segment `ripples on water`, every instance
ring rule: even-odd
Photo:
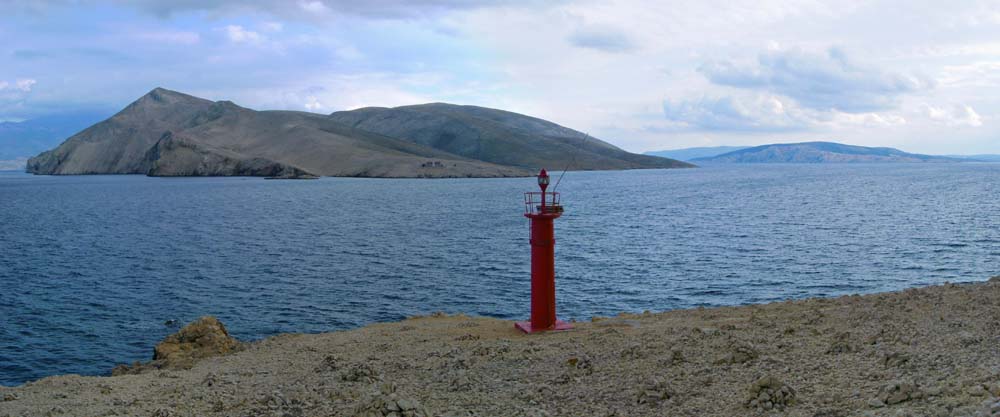
[[[150,359],[153,344],[176,329],[163,325],[169,318],[184,323],[205,314],[217,315],[239,339],[256,339],[282,332],[322,332],[442,310],[511,319],[527,317],[529,293],[529,251],[521,192],[534,190],[534,179],[391,180],[326,178],[316,181],[269,181],[247,178],[152,178],[133,176],[37,177],[5,172],[0,177],[0,382],[10,385],[59,373],[106,374],[114,364]],[[884,291],[947,281],[983,280],[1000,272],[1000,164],[780,165],[719,166],[688,170],[568,173],[560,186],[567,213],[557,221],[557,277],[560,317],[581,319],[620,312],[752,303],[792,298]]]

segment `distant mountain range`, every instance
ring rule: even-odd
[[[698,158],[693,161],[713,163],[868,163],[901,162],[960,162],[962,159],[945,157],[907,153],[894,148],[876,147],[866,147],[827,142],[804,142],[806,143],[775,144],[752,147],[711,157]]]
[[[17,122],[0,122],[0,160],[10,160],[29,157],[57,145],[68,137],[107,117],[111,113],[89,112],[77,112],[65,114],[48,116]]]
[[[17,122],[0,122],[0,170],[24,170],[28,157],[56,146],[66,138],[107,117],[111,113],[91,112],[75,112],[65,114],[53,115]]]
[[[986,162],[1000,162],[1000,155],[992,154],[981,154],[977,155],[945,155],[945,156],[953,158]]]
[[[718,146],[716,147],[699,147],[671,150],[644,152],[645,155],[657,156],[675,159],[683,161],[691,161],[698,158],[710,157],[747,148],[746,146]]]
[[[11,171],[15,170],[20,171],[24,171],[26,167],[27,162],[27,158],[16,158],[18,159],[6,160],[0,160],[0,171]]]
[[[994,155],[954,156],[939,156],[908,153],[892,148],[855,146],[829,142],[803,142],[805,143],[773,144],[750,147],[729,147],[725,146],[706,148],[692,148],[667,151],[649,152],[645,154],[670,156],[683,160],[699,163],[869,163],[892,162],[958,162],[981,161],[999,161],[1000,157]]]
[[[392,108],[366,108],[327,115],[289,111],[254,111],[227,101],[214,102],[157,87],[115,115],[71,137],[57,147],[28,160],[26,171],[37,174],[145,174],[155,176],[202,176],[229,175],[283,177],[334,176],[391,177],[492,177],[532,175],[538,168],[592,170],[690,167],[694,165],[671,159],[631,153],[571,129],[541,119],[496,109],[438,103]]]

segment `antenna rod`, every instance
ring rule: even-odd
[[[556,183],[553,188],[554,193],[563,177],[570,166],[574,163],[579,150],[579,147],[574,148],[573,157],[569,163],[568,163],[559,177]],[[585,133],[585,135],[588,139],[590,137],[589,134]],[[583,140],[586,141],[586,139]]]

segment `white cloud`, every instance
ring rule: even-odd
[[[982,118],[971,106],[962,104],[953,104],[942,107],[938,107],[928,104],[924,104],[923,108],[929,118],[934,122],[948,126],[960,126],[979,127],[983,125]]]
[[[280,32],[284,29],[284,25],[279,22],[264,22],[261,26],[263,31],[272,32]]]
[[[224,29],[227,37],[233,42],[240,43],[259,43],[265,38],[258,33],[247,29],[239,25],[227,25]]]
[[[783,102],[779,96],[763,94],[756,95],[732,95],[717,97],[704,96],[693,100],[663,101],[663,114],[668,121],[675,122],[675,128],[686,130],[734,131],[768,131],[773,132],[803,130],[809,127],[813,117],[791,102]]]
[[[32,79],[18,79],[15,83],[15,87],[19,90],[25,92],[30,92],[32,88],[37,82],[36,80]]]
[[[30,92],[37,81],[34,79],[16,79],[13,83],[5,81],[0,81],[0,93],[4,92],[17,94]]]
[[[1000,61],[977,61],[958,65],[952,65],[944,66],[938,79],[939,84],[955,87],[971,87],[975,88],[1000,87]]]
[[[325,106],[321,103],[319,101],[315,96],[309,96],[305,98],[307,99],[306,103],[304,104],[304,108],[310,111],[314,112],[318,112],[321,110],[325,109]]]
[[[300,1],[298,4],[301,9],[309,13],[318,14],[322,14],[329,13],[330,9],[321,1]]]
[[[193,45],[200,42],[200,36],[197,32],[183,31],[159,31],[157,32],[147,32],[139,33],[135,36],[141,40],[151,41],[161,43],[187,45]]]
[[[766,52],[759,54],[756,65],[742,65],[727,61],[717,61],[704,64],[699,69],[713,84],[737,88],[764,91],[783,95],[795,99],[799,104],[818,110],[860,113],[897,108],[899,95],[916,92],[930,88],[931,82],[912,75],[888,72],[872,67],[857,64],[850,59],[844,50],[837,48],[829,48],[825,54],[818,54],[799,49],[782,50],[772,46]]]
[[[9,120],[18,120],[25,119],[20,115],[31,112],[27,107],[26,102],[32,94],[32,90],[36,83],[35,79],[26,79],[17,79],[11,82],[0,80],[0,121]]]

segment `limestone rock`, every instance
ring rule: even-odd
[[[678,398],[677,397],[677,392],[667,381],[655,380],[642,388],[637,395],[637,403],[642,404],[657,405],[662,402]]]
[[[979,397],[987,395],[988,391],[981,385],[977,385],[970,386],[966,391],[969,395]]]
[[[922,398],[924,395],[918,386],[911,381],[892,381],[881,388],[876,398],[887,405],[892,405],[897,404],[914,399]]]
[[[338,356],[334,355],[326,355],[320,364],[315,368],[315,372],[320,373],[326,372],[335,371],[339,370],[343,365],[343,359]]]
[[[771,376],[763,376],[749,386],[749,396],[745,403],[746,407],[762,410],[783,410],[787,407],[794,404],[796,395],[796,391],[794,389],[775,377]]]
[[[159,363],[160,367],[171,368],[191,367],[198,359],[227,354],[239,349],[240,343],[234,338],[230,336],[222,323],[212,316],[205,316],[185,326],[178,332],[165,338],[161,343],[157,344],[154,350],[154,361]]]
[[[730,351],[721,357],[715,360],[715,364],[742,364],[758,358],[760,354],[758,350],[752,345],[744,343],[742,344],[733,344],[729,349]]]
[[[901,366],[905,364],[910,361],[910,356],[905,353],[901,352],[890,352],[883,354],[882,359],[883,364],[887,368],[892,368]]]
[[[415,400],[410,398],[406,398],[400,395],[393,384],[389,383],[385,383],[380,385],[377,390],[371,393],[357,405],[352,415],[356,417],[430,417],[434,415],[425,407]]]
[[[851,334],[847,332],[837,333],[826,353],[831,354],[853,353],[859,349],[852,342]]]
[[[356,363],[349,365],[341,375],[341,380],[351,382],[373,382],[380,379],[378,372],[373,367],[367,363]]]
[[[587,374],[588,375],[593,373],[593,364],[590,358],[585,354],[581,354],[570,358],[565,362],[569,367],[583,374]]]

